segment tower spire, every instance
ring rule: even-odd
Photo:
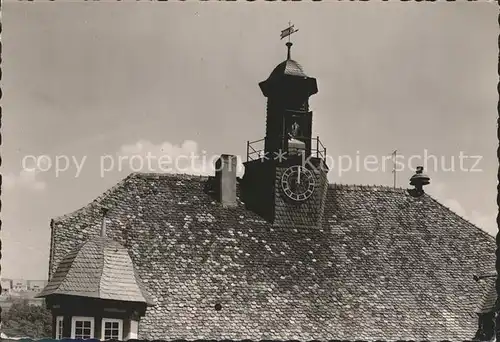
[[[287,60],[290,60],[291,58],[291,48],[293,44],[294,43],[288,42],[286,43],[287,49]]]

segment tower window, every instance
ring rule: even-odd
[[[123,324],[123,320],[119,319],[117,319],[103,318],[102,322],[102,326],[101,339],[104,340],[122,340]]]

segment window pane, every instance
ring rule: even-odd
[[[87,339],[91,337],[91,335],[89,334],[75,334],[75,338],[80,339]]]
[[[119,335],[118,337],[118,333],[114,333],[112,334],[105,334],[105,339],[118,339]]]

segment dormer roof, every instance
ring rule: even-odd
[[[67,254],[59,264],[55,273],[38,297],[46,297],[54,295],[65,295],[131,302],[141,302],[153,306],[153,300],[146,291],[134,268],[133,262],[125,248],[117,242],[107,237],[99,237],[84,242]]]

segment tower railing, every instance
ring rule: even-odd
[[[257,159],[261,159],[263,154],[265,150],[265,138],[253,141],[247,141],[247,156],[246,160],[249,161],[255,160]]]
[[[265,148],[266,142],[266,138],[253,141],[247,141],[247,162],[260,159],[263,160],[278,159],[279,157],[280,148],[278,147],[275,151],[266,154]],[[294,139],[305,143],[306,147],[304,151],[306,155],[325,160],[327,156],[326,152],[326,148],[320,140],[319,136],[314,138],[297,136]],[[286,159],[288,155],[289,157],[287,144],[289,136],[280,136],[272,139],[281,144],[281,159]],[[296,153],[295,148],[293,153]]]

